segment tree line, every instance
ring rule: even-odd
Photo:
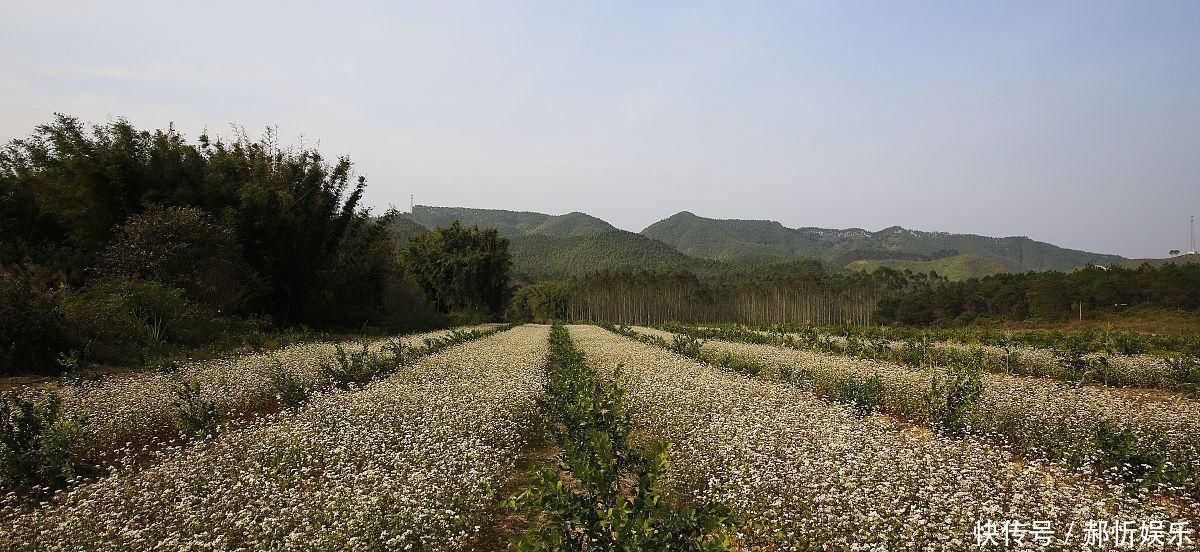
[[[689,271],[666,269],[625,272],[601,272],[560,281],[543,282],[523,287],[517,291],[509,311],[511,318],[640,324],[668,322],[731,322],[753,324],[800,322],[815,324],[870,324],[882,289],[874,276],[863,274],[832,274],[814,272],[753,278],[703,278]]]
[[[923,326],[960,326],[986,320],[1016,321],[1035,319],[1050,321],[1062,321],[1072,316],[1082,304],[1087,311],[1117,311],[1132,307],[1146,307],[1194,312],[1200,309],[1200,264],[1168,264],[1159,267],[1144,264],[1136,268],[1112,267],[1091,267],[1071,272],[1032,272],[1020,274],[1004,274],[955,282],[936,280],[913,286],[904,293],[892,293],[880,300],[877,320],[883,324],[901,324]]]
[[[768,324],[784,323],[858,325],[964,326],[987,321],[1063,321],[1074,314],[1082,303],[1089,313],[1145,307],[1196,312],[1200,307],[1200,264],[1169,264],[1162,266],[1091,268],[1070,272],[1030,272],[951,281],[937,275],[881,268],[869,273],[829,272],[814,264],[804,271],[763,273],[727,272],[707,275],[686,270],[668,269],[596,273],[524,286],[516,292],[509,310],[510,318],[526,320],[566,320],[630,324],[670,322]]]
[[[124,120],[89,126],[69,116],[57,115],[26,138],[13,140],[0,149],[0,373],[57,371],[92,362],[145,365],[162,356],[225,341],[241,343],[272,329],[301,327],[394,330],[442,325],[460,319],[500,317],[507,294],[508,245],[492,231],[454,227],[406,243],[390,229],[394,212],[376,216],[362,204],[367,180],[355,174],[350,158],[325,159],[317,149],[281,147],[272,131],[254,141],[241,132],[229,142],[202,135],[192,142],[173,128],[143,131]]]

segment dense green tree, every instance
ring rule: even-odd
[[[92,127],[60,114],[26,138],[11,141],[0,150],[0,273],[15,276],[46,298],[71,299],[70,312],[93,314],[87,300],[112,305],[134,305],[139,297],[173,297],[212,312],[260,317],[282,325],[309,324],[358,328],[366,324],[411,327],[416,320],[432,321],[417,285],[402,272],[389,226],[394,217],[375,217],[361,205],[366,183],[346,157],[329,163],[313,148],[280,148],[273,133],[254,141],[240,134],[232,141],[212,140],[203,135],[192,142],[173,129],[141,131],[123,119]],[[67,324],[68,328],[98,332],[103,329],[87,324]],[[101,338],[75,336],[79,342]]]
[[[108,276],[130,276],[153,281],[184,290],[190,299],[210,306],[221,312],[232,313],[256,291],[252,283],[256,280],[242,258],[241,248],[232,229],[213,221],[207,213],[195,207],[164,207],[152,204],[143,212],[131,217],[119,227],[113,240],[100,259],[100,271]]]
[[[113,269],[186,289],[191,297],[226,308],[247,300],[240,311],[269,315],[281,323],[330,321],[329,304],[343,307],[339,320],[349,315],[378,317],[390,277],[382,273],[396,269],[387,231],[360,204],[367,183],[354,175],[347,157],[330,164],[314,149],[280,149],[272,133],[257,142],[242,136],[229,143],[202,136],[193,144],[173,129],[140,132],[124,119],[88,128],[74,118],[59,115],[50,123],[38,127],[30,138],[11,141],[0,153],[0,226],[5,232],[0,248],[0,265],[51,268],[62,284],[85,285],[90,271],[106,277]],[[166,238],[153,242],[157,229],[177,237],[189,233],[188,224],[208,235],[189,235],[188,243],[168,248]],[[153,245],[150,266],[136,266],[136,247]],[[235,291],[229,281],[212,288],[221,278],[246,280]],[[207,258],[188,264],[183,259],[195,252]],[[216,255],[229,260],[225,267],[214,266]],[[168,221],[170,214],[181,215],[181,221]],[[159,206],[166,211],[144,213]]]
[[[0,375],[7,375],[19,372],[30,372],[43,371],[54,365],[56,355],[66,347],[67,341],[61,315],[55,305],[42,294],[31,288],[28,283],[16,277],[0,273]]]
[[[903,292],[889,294],[880,301],[879,318],[880,322],[922,325],[956,325],[980,319],[1011,320],[1039,319],[1050,321],[1063,320],[1073,315],[1082,303],[1087,311],[1115,311],[1130,307],[1146,307],[1192,311],[1200,310],[1200,264],[1168,264],[1158,267],[1145,264],[1133,269],[1116,266],[1104,268],[1095,267],[1071,272],[1033,272],[1022,274],[1005,274],[956,282],[941,281],[930,285],[902,285]],[[916,275],[908,275],[907,280],[914,280]]]
[[[414,238],[403,251],[404,265],[441,311],[448,313],[475,313],[497,317],[503,314],[512,290],[508,280],[512,263],[508,250],[508,240],[500,237],[495,229],[466,228],[457,222]]]
[[[522,287],[517,290],[512,299],[509,308],[508,319],[527,322],[536,320],[543,321],[566,320],[568,316],[570,301],[570,287],[564,282],[543,282]]]

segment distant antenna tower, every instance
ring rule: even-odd
[[[1190,217],[1190,249],[1189,254],[1196,254],[1197,250],[1196,246],[1195,231],[1195,219],[1194,215]]]
[[[414,213],[414,194],[410,194],[410,213]]]

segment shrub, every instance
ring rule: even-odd
[[[1074,386],[1081,386],[1096,380],[1106,380],[1108,373],[1108,361],[1106,357],[1100,356],[1089,356],[1082,348],[1055,349],[1056,360],[1063,371],[1063,379]]]
[[[1095,447],[1097,451],[1095,465],[1099,470],[1109,472],[1120,479],[1131,482],[1142,480],[1151,479],[1164,470],[1165,461],[1161,454],[1152,447],[1140,445],[1138,437],[1132,429],[1109,420],[1103,420],[1097,426],[1095,436]]]
[[[214,435],[219,431],[221,422],[225,419],[225,415],[214,402],[204,397],[198,381],[193,380],[181,380],[174,389],[175,396],[176,420],[177,429],[185,436],[193,438],[206,438]]]
[[[882,403],[884,392],[883,382],[878,374],[873,374],[865,379],[860,379],[854,376],[849,376],[839,382],[838,387],[837,400],[854,408],[859,415],[868,416],[878,409]]]
[[[377,358],[370,354],[366,344],[362,344],[362,350],[349,353],[340,345],[336,346],[334,363],[323,362],[320,367],[321,373],[337,387],[341,389],[348,389],[353,386],[363,384],[374,378],[383,367],[383,363]]]
[[[969,427],[969,411],[977,403],[983,392],[982,369],[981,358],[971,362],[957,363],[947,366],[944,374],[934,370],[930,389],[926,397],[931,425],[936,429],[953,434],[963,433]]]
[[[899,358],[900,362],[906,365],[916,367],[923,365],[930,354],[930,349],[927,341],[923,340],[917,341],[907,341],[904,346],[899,352]]]
[[[167,287],[158,283],[129,278],[119,278],[104,281],[85,290],[66,293],[63,300],[63,308],[66,322],[72,333],[82,340],[97,360],[130,364],[143,364],[149,359],[162,356],[181,346],[200,346],[220,338],[223,333],[221,324],[185,298],[181,290]]]
[[[1182,390],[1187,396],[1195,398],[1200,398],[1200,358],[1189,355],[1173,355],[1166,359],[1171,371],[1173,381],[1179,382]]]
[[[752,377],[758,376],[762,370],[762,366],[755,362],[737,357],[727,353],[713,360],[712,363],[724,370],[743,374]]]
[[[63,414],[58,396],[53,394],[38,398],[8,394],[0,399],[0,467],[3,483],[15,489],[48,488],[59,487],[77,476],[91,473],[95,468],[80,461],[77,454],[86,438],[84,427],[87,419],[82,415],[70,417]]]
[[[276,398],[283,407],[292,408],[303,405],[307,400],[311,390],[302,380],[282,367],[281,363],[276,360],[269,373],[270,382]]]
[[[244,282],[255,280],[248,277],[249,269],[242,260],[242,253],[234,232],[226,226],[214,222],[208,214],[196,207],[165,207],[151,204],[144,212],[129,218],[117,231],[111,243],[101,257],[101,271],[108,276],[139,278],[160,283],[168,287],[182,289],[189,299],[208,305],[221,312],[234,312],[245,300],[249,292]]]
[[[685,356],[693,358],[700,357],[703,340],[688,335],[680,334],[676,334],[668,347],[672,352]]]
[[[65,334],[60,314],[51,301],[16,277],[0,274],[0,375],[11,375],[17,373],[33,373],[54,374],[60,371],[55,359],[59,353],[69,348]]]

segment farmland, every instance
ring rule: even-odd
[[[429,549],[673,549],[798,550],[821,549],[973,549],[992,527],[996,539],[1021,535],[1020,549],[1127,548],[1119,542],[1162,542],[1167,550],[1196,548],[1199,403],[1174,389],[1084,383],[979,369],[977,393],[964,399],[961,368],[941,358],[915,367],[760,330],[703,327],[527,326],[482,326],[357,344],[304,344],[269,353],[184,365],[177,374],[145,374],[58,390],[61,420],[81,419],[86,449],[73,456],[80,466],[104,459],[102,470],[6,492],[0,504],[0,547],[7,549]],[[182,424],[180,381],[197,381],[197,400],[223,415],[198,434]],[[28,391],[31,402],[50,400],[50,390]],[[294,401],[283,380],[305,391]]]
[[[1153,2],[692,2],[418,3],[9,2],[2,20],[0,147],[0,552],[150,551],[883,552],[1200,552],[1200,258],[1195,221],[1200,203],[1200,0]]]

